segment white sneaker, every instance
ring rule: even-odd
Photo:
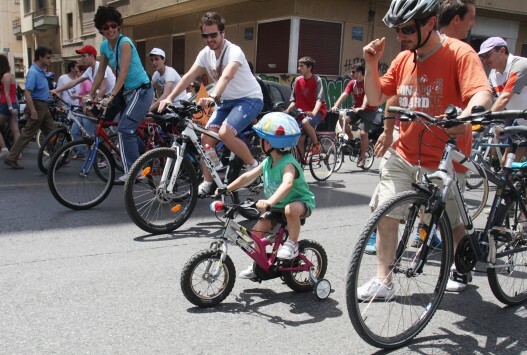
[[[298,256],[298,244],[293,242],[289,240],[287,240],[278,250],[277,254],[277,258],[282,259],[290,260]]]
[[[364,301],[376,300],[381,301],[388,301],[392,299],[395,295],[395,288],[393,284],[389,286],[382,283],[376,278],[372,278],[371,280],[363,285],[357,289],[357,296],[359,300]]]
[[[9,150],[6,148],[2,148],[0,151],[0,157],[5,157],[9,154]]]
[[[125,182],[128,180],[129,174],[127,173],[118,178],[119,181],[124,183]],[[136,175],[136,180],[139,181],[143,180],[146,177],[142,176],[141,172]]]
[[[259,166],[259,162],[256,160],[255,159],[256,163],[252,165],[245,165],[246,172],[252,171],[253,170]]]
[[[240,271],[239,277],[243,279],[251,279],[256,278],[256,274],[254,272],[253,268],[253,264],[251,264],[247,269],[241,272]]]
[[[453,292],[463,292],[466,288],[468,283],[472,281],[472,275],[471,271],[466,274],[458,273],[454,265],[451,269],[450,276],[446,286],[446,291]]]
[[[213,192],[214,183],[212,182],[203,181],[199,186],[198,189],[198,195],[206,196],[207,195],[211,195]]]

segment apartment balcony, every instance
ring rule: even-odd
[[[12,23],[13,34],[19,36],[21,33],[21,22],[20,18],[16,18]]]
[[[59,28],[59,18],[57,15],[57,10],[54,8],[44,8],[39,10],[38,10],[33,13],[33,29],[40,31],[45,30],[53,29],[55,28]]]

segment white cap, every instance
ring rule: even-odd
[[[153,48],[150,52],[149,55],[158,55],[164,58],[166,57],[165,52],[161,49],[157,48]]]

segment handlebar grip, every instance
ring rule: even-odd
[[[506,119],[523,118],[527,118],[527,109],[525,110],[509,110],[498,112],[491,112],[489,115],[489,119]]]

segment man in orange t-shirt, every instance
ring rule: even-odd
[[[384,76],[380,78],[378,72],[378,64],[385,48],[385,38],[375,40],[364,47],[363,52],[366,66],[365,85],[366,94],[371,105],[380,105],[392,96],[397,95],[399,106],[419,110],[433,116],[442,115],[447,105],[452,104],[463,108],[463,116],[468,115],[474,105],[479,105],[490,108],[492,100],[490,88],[483,68],[476,53],[469,45],[442,35],[435,31],[440,0],[393,0],[390,8],[384,19],[385,25],[396,30],[398,40],[404,50],[397,56]],[[381,179],[379,186],[379,206],[399,192],[410,190],[418,172],[432,172],[438,166],[445,144],[446,135],[438,128],[433,128],[433,133],[425,131],[422,137],[423,145],[418,137],[425,127],[419,123],[401,123],[399,139],[394,146],[395,152],[388,160],[380,173]],[[395,287],[392,283],[389,265],[393,263],[396,250],[398,225],[401,215],[394,213],[380,221],[377,230],[377,277],[357,289],[358,296],[363,299],[392,299],[395,295]],[[452,226],[455,247],[466,233],[452,196],[448,196],[446,210]],[[470,155],[471,143],[471,131],[469,123],[445,130],[449,135],[457,137],[459,148],[466,154]],[[383,155],[393,142],[393,120],[385,120],[384,131],[377,142],[376,153]],[[453,269],[446,290],[459,291],[464,289],[471,276],[459,273]],[[461,166],[457,166],[455,170],[462,172]]]

